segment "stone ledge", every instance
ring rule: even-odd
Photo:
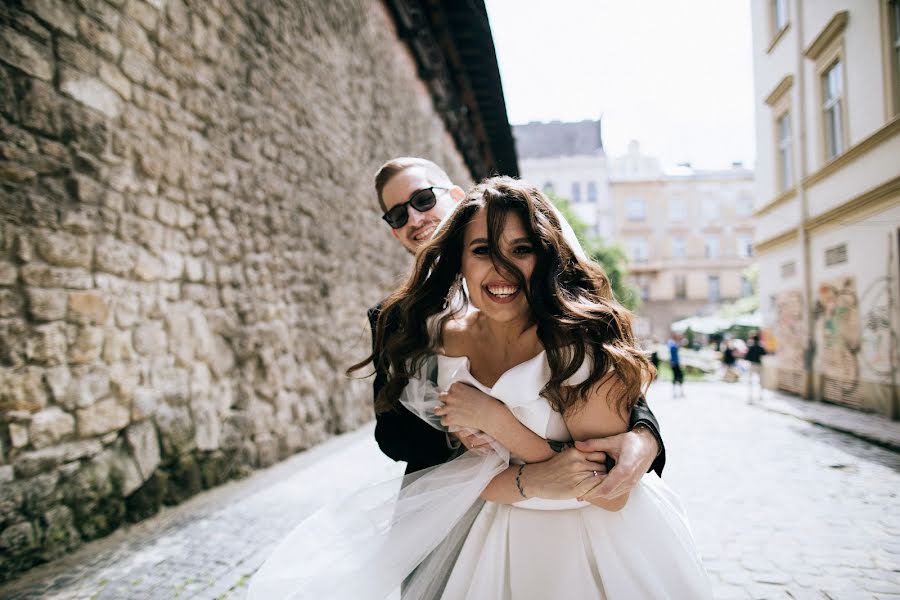
[[[771,392],[772,396],[760,402],[759,405],[768,410],[795,417],[802,420],[856,437],[863,440],[896,452],[900,452],[900,422],[892,421],[886,417],[822,402],[805,400],[798,397],[792,397],[776,392]]]

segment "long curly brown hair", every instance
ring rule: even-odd
[[[441,344],[437,338],[448,320],[465,313],[468,301],[460,284],[465,228],[479,210],[487,210],[489,254],[498,270],[514,278],[525,294],[531,310],[531,322],[544,349],[552,374],[541,393],[559,413],[565,414],[584,403],[592,387],[614,373],[621,382],[610,405],[627,415],[651,379],[653,368],[636,346],[631,325],[631,314],[614,298],[608,278],[599,263],[577,256],[565,241],[559,218],[549,199],[534,186],[513,178],[502,176],[486,179],[472,189],[440,226],[433,239],[417,250],[415,266],[405,283],[384,302],[376,326],[373,355],[347,369],[349,374],[371,363],[388,378],[376,401],[376,410],[382,412],[393,409],[410,377],[419,372],[428,357]],[[508,214],[519,215],[536,254],[536,264],[527,285],[523,273],[499,249],[499,242]],[[588,356],[593,360],[590,376],[578,386],[564,386],[564,382],[578,370]],[[460,295],[463,302],[451,308],[451,301]],[[436,322],[429,326],[430,317],[443,313]]]

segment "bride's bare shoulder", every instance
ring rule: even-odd
[[[473,315],[472,314],[452,318],[445,323],[441,332],[442,348],[442,353],[448,356],[467,356],[474,324]]]

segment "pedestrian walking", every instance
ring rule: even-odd
[[[657,380],[660,361],[658,349],[658,341],[655,339],[653,339],[652,344],[652,351],[650,355],[650,361],[654,368],[653,380]]]
[[[674,333],[669,339],[667,343],[670,355],[670,364],[673,375],[673,397],[684,397],[683,385],[684,381],[684,374],[681,365],[679,350],[679,343]]]
[[[724,381],[728,383],[733,383],[738,381],[738,374],[736,368],[737,359],[732,341],[729,339],[724,342],[724,348],[722,351],[722,361],[724,368]]]
[[[745,358],[749,364],[748,383],[749,381],[749,393],[748,400],[751,405],[754,400],[754,380],[756,380],[756,384],[759,388],[759,398],[762,399],[761,368],[761,358],[767,354],[767,352],[760,342],[760,336],[757,334],[753,336],[752,341],[749,345]]]

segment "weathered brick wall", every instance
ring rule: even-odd
[[[466,173],[383,6],[376,0],[12,0],[0,8],[0,421],[0,580],[111,531],[127,520],[141,519],[200,490],[272,462],[371,419],[369,381],[348,381],[342,370],[365,354],[369,343],[364,313],[395,283],[409,260],[380,221],[370,179],[379,164],[395,154],[432,156],[462,182]]]

